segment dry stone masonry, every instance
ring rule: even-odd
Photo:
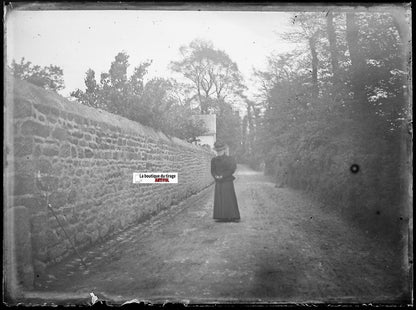
[[[69,101],[54,93],[24,82],[10,79],[7,84],[8,94],[6,109],[6,150],[7,154],[6,169],[7,211],[23,240],[17,241],[24,245],[29,235],[31,243],[16,249],[18,279],[30,284],[30,280],[21,280],[41,275],[47,265],[53,263],[74,252],[52,212],[47,206],[48,201],[77,248],[85,248],[103,238],[143,219],[186,198],[211,184],[210,161],[214,154],[207,150],[175,138],[170,138],[145,126],[113,114]],[[133,172],[178,172],[178,184],[133,184]]]

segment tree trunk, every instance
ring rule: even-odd
[[[253,131],[253,142],[252,142],[255,147],[257,144],[258,139],[257,138],[257,128],[260,128],[260,108],[253,107],[254,122]]]
[[[338,52],[336,44],[336,35],[334,26],[333,21],[333,15],[332,11],[329,11],[327,15],[326,22],[327,20],[327,30],[331,60],[332,69],[333,73],[333,84],[336,85],[339,83],[339,71],[338,56]]]
[[[346,15],[346,39],[350,55],[352,72],[351,77],[352,85],[352,89],[354,93],[354,98],[356,102],[356,107],[358,108],[356,112],[360,114],[364,112],[368,112],[368,107],[369,105],[366,99],[365,90],[365,61],[363,56],[358,45],[359,29],[355,19],[355,14],[348,12]]]
[[[353,93],[353,100],[350,109],[351,117],[354,121],[354,125],[351,129],[351,134],[356,137],[354,138],[358,146],[365,152],[373,152],[374,150],[369,149],[369,142],[376,135],[378,119],[371,102],[369,102],[366,93],[365,88],[367,81],[366,62],[359,46],[359,27],[358,27],[355,14],[351,12],[346,12],[346,39],[351,61],[351,65],[350,69],[351,73],[349,77],[351,82],[351,89]]]
[[[313,94],[314,98],[317,98],[319,93],[318,80],[317,72],[318,70],[318,60],[316,48],[316,40],[315,36],[312,36],[309,40],[309,45],[311,53],[312,59],[312,76]]]
[[[247,108],[247,114],[248,130],[247,145],[248,153],[251,157],[251,155],[253,151],[254,133],[253,114],[253,105],[252,103],[248,103]]]
[[[244,116],[242,123],[241,131],[242,137],[242,146],[243,154],[244,154],[246,158],[243,159],[247,159],[248,150],[247,149],[247,127],[248,125],[247,116],[248,115]]]
[[[203,97],[202,98],[200,84],[201,83],[197,82],[197,93],[198,99],[200,106],[201,114],[207,114],[206,111],[206,107]]]

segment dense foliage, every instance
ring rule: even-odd
[[[245,131],[255,133],[255,139],[249,139],[254,146],[245,148],[253,163],[265,162],[267,172],[275,177],[278,184],[307,190],[337,207],[348,217],[365,226],[370,223],[375,232],[399,232],[398,228],[409,219],[405,209],[406,183],[407,133],[406,129],[409,113],[407,86],[410,66],[406,65],[408,54],[408,38],[406,32],[405,16],[399,12],[393,13],[313,13],[303,12],[293,16],[294,31],[285,35],[285,39],[304,43],[303,47],[292,53],[272,56],[268,59],[269,69],[265,72],[255,72],[261,84],[261,101],[248,104],[248,118],[245,123],[253,128]],[[355,164],[361,168],[357,173],[352,173],[349,168]],[[261,113],[254,113],[256,106],[261,108]]]
[[[179,73],[190,82],[189,87],[192,93],[192,100],[195,101],[200,109],[201,114],[216,113],[220,108],[220,104],[228,103],[232,104],[234,100],[239,100],[243,92],[246,88],[243,83],[243,79],[236,63],[232,61],[228,54],[223,51],[214,48],[212,42],[196,39],[189,44],[180,48],[182,59],[171,63],[172,70]]]
[[[217,139],[224,141],[230,145],[231,153],[236,154],[240,145],[240,117],[232,109],[233,99],[241,95],[244,88],[241,75],[236,65],[225,52],[214,49],[212,43],[195,40],[189,46],[180,48],[184,57],[181,61],[171,62],[172,70],[181,73],[189,83],[181,83],[173,79],[155,78],[145,81],[146,73],[152,61],[144,62],[134,68],[132,75],[128,78],[127,73],[129,56],[124,52],[118,53],[112,63],[108,72],[101,74],[99,83],[97,83],[94,70],[89,69],[86,73],[85,82],[86,90],[76,90],[70,94],[80,102],[96,108],[100,108],[125,117],[162,131],[167,134],[192,142],[205,133],[206,129],[202,121],[195,120],[191,115],[213,113],[217,114]]]
[[[29,61],[25,61],[24,57],[20,59],[20,63],[18,63],[13,59],[10,69],[13,76],[19,79],[24,80],[41,87],[50,90],[56,91],[60,90],[64,88],[63,71],[60,67],[53,65],[42,67],[38,65],[34,65]]]
[[[239,70],[237,66],[225,52],[214,48],[212,42],[199,40],[194,40],[189,45],[179,48],[183,59],[171,62],[171,69],[182,76],[185,82],[179,82],[173,79],[157,78],[147,79],[147,73],[152,61],[143,62],[134,68],[132,73],[129,77],[127,72],[130,65],[127,53],[121,52],[116,55],[108,71],[100,74],[98,82],[94,69],[87,69],[84,80],[86,90],[76,89],[69,94],[82,104],[105,110],[159,130],[170,136],[175,136],[190,142],[196,142],[198,136],[202,135],[207,131],[203,122],[191,116],[201,114],[217,114],[217,140],[225,141],[230,147],[230,152],[241,159],[241,118],[233,107],[244,100],[243,92],[246,88]],[[45,88],[57,91],[64,88],[62,69],[52,65],[48,67],[32,66],[31,62],[25,62],[23,57],[20,63],[12,62],[11,70],[15,77]]]
[[[217,140],[221,140],[229,145],[231,154],[241,159],[242,155],[241,142],[242,138],[241,125],[241,119],[239,114],[232,108],[245,100],[244,92],[247,88],[244,84],[243,78],[236,63],[232,61],[228,54],[221,50],[216,49],[210,41],[199,40],[197,39],[184,46],[180,47],[181,59],[171,63],[172,70],[182,75],[188,83],[186,83],[189,96],[189,102],[199,110],[201,114],[216,114],[217,118],[217,130],[216,134]]]
[[[144,125],[149,126],[161,131],[170,136],[175,136],[192,142],[198,136],[207,131],[202,122],[193,121],[190,116],[197,112],[191,108],[189,103],[185,100],[178,100],[177,82],[161,78],[153,78],[146,82],[145,79],[148,67],[151,65],[151,61],[141,63],[139,66],[135,67],[130,77],[127,76],[127,70],[129,66],[129,57],[125,52],[121,52],[116,55],[114,60],[111,64],[109,71],[101,74],[99,83],[97,83],[94,70],[90,69],[86,72],[85,83],[86,89],[83,91],[78,89],[72,92],[71,96],[75,97],[81,103],[96,108],[100,108],[138,122]]]

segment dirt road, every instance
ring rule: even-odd
[[[218,301],[243,302],[265,301],[288,302],[386,302],[402,300],[407,282],[401,270],[402,262],[401,253],[373,240],[363,232],[352,227],[340,219],[336,214],[326,211],[303,194],[287,188],[276,188],[274,184],[260,173],[239,165],[235,185],[242,220],[238,223],[217,223],[212,218],[213,186],[179,205],[167,210],[150,220],[83,254],[86,258],[88,269],[82,268],[76,258],[49,269],[47,281],[38,281],[37,291],[69,293],[88,296],[92,292],[100,298],[108,299],[114,302],[122,302],[133,299],[156,301],[172,301],[209,302]]]

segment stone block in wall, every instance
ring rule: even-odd
[[[13,190],[14,195],[24,195],[31,194],[37,191],[37,189],[35,185],[34,177],[35,176],[31,175],[19,174],[21,175],[16,175],[14,179],[14,192]]]
[[[84,150],[82,148],[79,148],[77,149],[78,157],[79,158],[81,159],[84,158]]]
[[[26,195],[28,196],[16,197],[14,202],[18,205],[22,205],[29,209],[31,213],[35,213],[44,211],[46,208],[46,199],[37,195]]]
[[[59,236],[58,236],[54,230],[50,229],[46,232],[46,241],[49,247],[51,247],[61,242],[61,240]]]
[[[95,231],[90,232],[89,236],[90,238],[90,242],[93,243],[97,241],[99,237],[99,231],[97,230],[93,230]]]
[[[85,134],[81,131],[76,131],[72,133],[71,132],[71,136],[76,137],[74,138],[82,139],[84,135]]]
[[[89,142],[88,145],[89,148],[93,149],[93,150],[98,148],[97,144],[92,142]]]
[[[88,242],[89,239],[86,233],[81,231],[81,232],[79,231],[75,233],[74,240],[75,244],[82,244]]]
[[[112,155],[111,151],[106,151],[105,153],[104,151],[103,158],[106,159],[112,159]]]
[[[42,154],[46,156],[51,157],[59,155],[59,148],[56,146],[48,145],[43,147]]]
[[[15,118],[21,118],[28,117],[32,116],[32,104],[24,99],[19,99],[15,101],[13,113],[13,114]]]
[[[77,149],[75,147],[71,146],[71,156],[72,158],[76,158],[77,156]]]
[[[35,109],[40,112],[46,115],[48,115],[50,112],[50,107],[46,105],[42,104],[34,104]]]
[[[52,115],[48,115],[47,118],[48,122],[54,124],[58,122],[58,118]]]
[[[61,141],[66,140],[68,138],[68,134],[66,130],[58,127],[56,127],[52,132],[52,137]]]
[[[52,172],[52,174],[56,176],[60,176],[64,168],[62,164],[58,163],[55,160],[54,162]]]
[[[50,114],[56,117],[59,117],[60,115],[61,114],[59,109],[54,107],[50,107]]]
[[[100,238],[101,237],[103,237],[107,235],[109,231],[109,228],[105,225],[100,225],[98,230]]]
[[[71,148],[70,144],[66,143],[61,146],[59,156],[63,158],[66,158],[71,156]]]
[[[14,173],[17,175],[25,175],[23,174],[30,175],[35,173],[35,171],[33,165],[33,160],[30,158],[28,159],[24,157],[16,160],[15,159],[14,166]]]
[[[59,185],[59,179],[57,176],[49,175],[43,175],[41,179],[41,183],[37,186],[42,187],[42,191],[43,190],[53,191],[57,189]]]
[[[44,144],[48,145],[52,145],[59,146],[60,144],[60,142],[55,139],[47,139],[43,141],[46,143]]]
[[[33,156],[36,158],[42,155],[42,150],[40,145],[36,145],[33,152]]]
[[[92,158],[94,155],[93,151],[90,149],[85,149],[84,152],[85,157],[88,158]]]
[[[75,171],[75,175],[78,176],[82,176],[84,172],[84,170],[82,169],[78,169]]]
[[[34,273],[32,261],[32,249],[30,225],[30,212],[25,206],[17,206],[6,210],[5,218],[9,221],[9,225],[7,225],[7,229],[10,229],[13,236],[12,240],[15,241],[11,244],[12,258],[11,264],[15,264],[16,275],[18,284],[27,289],[33,289],[34,281]]]
[[[31,217],[31,221],[30,219],[31,225],[31,233],[33,234],[37,234],[42,233],[46,226],[48,222],[47,219],[47,213],[45,212],[35,212]]]
[[[67,202],[67,198],[68,198],[67,194],[63,191],[55,191],[51,193],[49,198],[49,202],[52,206],[54,208],[58,208],[58,209],[65,205]]]
[[[49,136],[50,132],[50,128],[47,126],[39,123],[32,120],[28,120],[24,122],[23,122],[21,126],[21,133],[26,136],[38,136],[43,137],[45,138]]]
[[[68,139],[68,140],[71,144],[78,145],[79,141],[78,142],[78,138],[75,138],[71,137],[69,138]]]
[[[73,116],[73,118],[74,122],[80,125],[84,124],[84,118],[76,114],[72,114]]]
[[[30,155],[33,153],[34,143],[34,141],[32,137],[15,137],[14,140],[13,150],[15,158],[16,157],[21,157],[25,156]]]
[[[65,243],[61,242],[62,243],[58,243],[52,247],[51,246],[48,250],[48,260],[53,260],[57,262],[61,260],[60,258],[68,251],[67,247]]]
[[[42,174],[50,174],[52,171],[52,164],[49,158],[40,158],[35,161],[35,169],[37,173],[38,171]]]
[[[72,204],[74,204],[76,201],[77,196],[77,192],[73,187],[69,192],[67,198],[67,203]]]
[[[32,240],[31,238],[32,244],[32,248],[33,258],[45,262],[47,261],[47,247],[48,245],[46,241],[46,228],[48,227],[42,227],[42,230],[37,232],[32,232]]]

